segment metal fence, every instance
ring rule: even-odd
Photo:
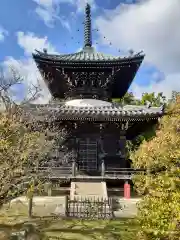
[[[89,198],[91,197],[85,198],[87,197],[76,198],[72,200],[68,197],[67,196],[66,201],[65,208],[66,216],[72,218],[91,219],[112,219],[113,217],[113,207],[112,200],[111,198],[107,199],[103,198]]]

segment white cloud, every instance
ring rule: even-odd
[[[59,16],[60,4],[63,3],[71,3],[74,1],[72,0],[31,0],[34,1],[37,5],[35,11],[38,15],[44,22],[48,27],[53,27],[54,23],[54,21],[58,19],[59,20],[63,23],[62,24],[65,28],[67,25],[68,24],[64,25],[66,24],[63,25],[64,21],[61,21],[61,19]],[[69,30],[69,25],[67,29]],[[67,19],[66,21],[68,22]]]
[[[8,71],[8,68],[11,67],[17,71],[19,73],[23,80],[23,83],[25,92],[23,92],[21,98],[25,96],[27,97],[27,98],[32,96],[29,91],[31,90],[32,92],[35,91],[35,86],[40,85],[40,92],[37,93],[41,95],[40,96],[37,102],[38,103],[48,103],[51,97],[49,91],[46,86],[32,58],[22,59],[16,59],[12,57],[7,57],[3,64],[4,66],[5,71]]]
[[[8,71],[8,68],[11,67],[19,73],[23,80],[24,90],[21,97],[19,98],[25,98],[23,97],[31,98],[36,86],[40,86],[40,92],[38,92],[38,96],[39,94],[40,96],[36,102],[39,103],[48,103],[49,99],[50,101],[51,96],[35,64],[35,63],[32,58],[16,59],[12,57],[7,57],[3,64],[5,71]],[[19,95],[19,91],[15,92],[16,95],[18,93]],[[30,91],[31,89],[31,93]]]
[[[87,3],[89,3],[91,6],[92,10],[96,8],[95,0],[76,0],[74,1],[77,8],[78,13],[79,12],[83,12]]]
[[[180,0],[140,0],[139,3],[133,4],[121,4],[114,10],[106,11],[105,15],[98,18],[96,23],[103,42],[103,36],[105,36],[111,41],[115,47],[122,49],[130,49],[132,48],[138,51],[143,50],[146,54],[146,61],[158,67],[165,75],[164,81],[159,82],[153,82],[144,90],[156,91],[154,92],[162,91],[169,96],[170,92],[173,90],[180,90],[180,70],[179,66],[180,58],[180,50],[179,46],[180,38],[180,30],[179,26],[180,18]],[[144,88],[134,85],[136,90],[143,92]]]
[[[47,26],[52,27],[53,27],[54,23],[55,20],[59,20],[61,22],[62,26],[69,30],[70,32],[70,25],[68,19],[68,17],[63,16],[59,16],[60,10],[60,5],[63,4],[70,4],[76,7],[77,12],[81,12],[84,11],[84,8],[87,2],[91,4],[93,10],[94,8],[95,10],[95,0],[31,0],[33,1],[37,4],[37,8],[36,6],[35,11],[38,15],[44,22]]]
[[[17,32],[17,41],[20,47],[23,48],[25,54],[27,55],[31,55],[34,51],[36,49],[42,51],[43,49],[47,49],[48,52],[52,53],[56,53],[55,49],[50,43],[48,40],[47,36],[41,38],[35,35],[34,33],[30,32],[26,33],[22,32]]]
[[[21,76],[24,80],[24,84],[28,93],[30,87],[33,91],[32,86],[32,85],[37,86],[37,84],[40,84],[42,90],[41,93],[42,96],[38,99],[38,103],[45,103],[49,101],[51,96],[38,70],[34,61],[31,56],[31,55],[35,48],[38,50],[42,50],[43,48],[47,48],[48,51],[52,53],[52,52],[56,52],[54,47],[52,45],[48,40],[47,37],[41,38],[37,37],[34,33],[30,33],[18,32],[17,35],[17,41],[20,47],[23,48],[26,57],[20,59],[16,59],[12,57],[7,57],[7,58],[3,63],[6,72],[9,66],[10,66],[16,70]]]
[[[172,97],[171,96],[173,90],[178,91],[180,91],[180,73],[176,73],[172,74],[167,74],[163,80],[158,82],[152,80],[150,84],[146,86],[140,86],[135,83],[132,84],[132,90],[135,95],[137,98],[141,98],[142,94],[143,93],[147,92],[150,93],[154,92],[158,93],[159,92],[163,92],[164,95],[168,97]]]
[[[69,21],[64,17],[59,17],[61,24],[61,25],[65,28],[70,32],[71,31],[71,27]]]
[[[40,7],[37,7],[35,10],[35,11],[40,18],[43,19],[44,22],[47,26],[52,27],[53,25],[54,18],[56,18],[56,14],[52,11],[49,11],[48,9]]]
[[[26,80],[24,81],[30,82],[34,84],[36,84],[38,78],[40,78],[40,75],[32,58],[30,58],[24,59],[26,58],[20,59],[16,59],[12,57],[7,57],[5,61],[3,63],[4,67],[8,67],[7,68],[10,66],[17,70],[21,75],[22,78]]]
[[[6,36],[8,35],[8,31],[6,30],[1,26],[0,27],[0,42],[3,42]]]

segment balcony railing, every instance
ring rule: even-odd
[[[73,163],[72,166],[49,167],[45,167],[33,168],[26,170],[29,172],[36,174],[38,174],[43,177],[61,178],[65,177],[76,178],[89,177],[91,176],[80,175],[77,167],[76,163]],[[102,162],[101,170],[97,176],[93,176],[92,178],[117,178],[126,179],[126,178],[130,179],[133,175],[142,173],[145,172],[143,173],[147,172],[143,169],[123,168],[114,168],[108,167],[106,168]]]
[[[117,178],[126,179],[126,178],[131,179],[133,175],[142,174],[140,173],[145,173],[147,172],[143,169],[139,169],[127,168],[110,168],[112,169],[108,168],[110,169],[105,169],[104,174],[102,171],[101,175],[105,177]]]

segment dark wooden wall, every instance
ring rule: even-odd
[[[98,158],[98,166],[101,166],[102,159],[101,156],[104,155],[104,161],[107,168],[125,168],[126,166],[125,153],[125,145],[126,143],[125,136],[121,136],[121,132],[122,132],[117,124],[112,122],[113,123],[99,123],[89,122],[85,122],[80,124],[77,128],[76,134],[76,138],[77,138],[79,142],[81,139],[85,139],[88,138],[94,141],[95,139],[98,143],[98,149],[97,149],[99,157]]]
[[[87,141],[97,142],[97,170],[101,169],[102,159],[104,161],[106,168],[127,168],[127,162],[125,159],[125,151],[126,139],[125,134],[121,130],[120,125],[113,122],[112,123],[88,122],[89,121],[81,122],[79,121],[75,122],[71,122],[65,121],[57,124],[57,128],[60,129],[62,128],[67,129],[68,134],[66,139],[56,144],[56,148],[51,151],[47,160],[42,163],[43,166],[72,166],[72,162],[75,160],[78,164],[79,149],[79,145],[80,141],[86,141],[86,139],[90,139]],[[57,136],[56,129],[55,131],[53,134]],[[61,133],[58,134],[61,135]]]

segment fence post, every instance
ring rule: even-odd
[[[65,199],[65,209],[64,207],[65,213],[65,217],[68,217],[68,211],[69,213],[68,208],[68,196],[66,194]]]

